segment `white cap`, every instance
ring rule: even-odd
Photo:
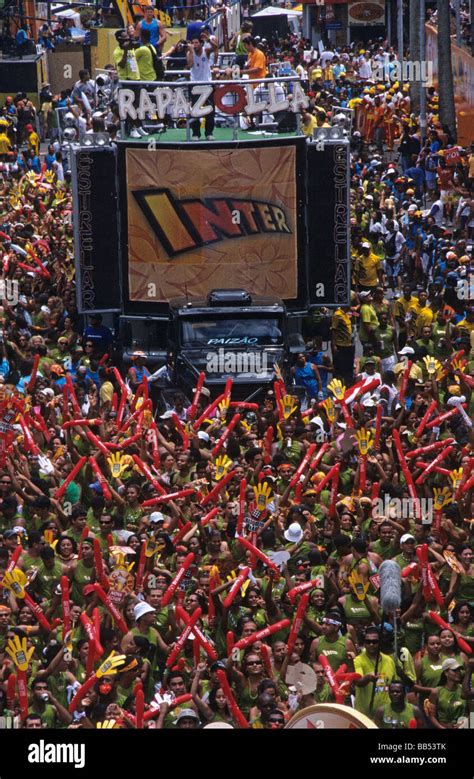
[[[164,516],[161,512],[156,511],[151,513],[149,518],[151,522],[156,523],[162,521],[162,522],[166,521]]]
[[[298,522],[293,522],[289,527],[284,533],[285,539],[291,543],[298,543],[302,539],[303,535],[303,531],[301,527]]]
[[[359,297],[362,298],[364,298],[369,296],[372,294],[371,291],[366,290],[359,293]]]
[[[202,431],[199,431],[197,435],[197,437],[201,440],[205,442],[209,442],[209,436],[206,432]]]
[[[406,346],[397,353],[400,355],[406,355],[410,354],[411,355],[415,353],[413,348],[409,347],[410,346]]]
[[[405,534],[400,537],[400,543],[405,543],[410,540],[415,540],[414,536],[408,533]]]
[[[371,246],[369,242],[365,241],[361,244],[362,249],[363,248],[370,248]]]
[[[416,204],[412,204],[407,208],[408,212],[414,212],[418,210],[418,208]]]
[[[136,621],[143,617],[147,613],[155,612],[156,610],[148,603],[143,602],[135,605],[134,608],[134,616]]]
[[[173,416],[173,412],[171,410],[167,410],[169,411],[165,411],[161,416],[160,414],[160,419],[168,419],[172,417]]]

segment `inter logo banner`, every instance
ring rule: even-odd
[[[278,296],[286,300],[298,298],[298,211],[296,161],[297,149],[294,145],[207,149],[160,149],[126,148],[128,243],[128,297],[131,302],[162,303],[181,295],[205,296],[213,288],[246,288],[257,294]]]

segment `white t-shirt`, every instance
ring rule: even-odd
[[[193,53],[193,64],[190,70],[190,81],[211,81],[212,79],[211,65],[214,65],[214,53],[212,53],[208,56],[207,52],[212,47],[208,46],[203,48],[199,55],[195,50]]]

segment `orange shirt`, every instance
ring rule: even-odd
[[[258,69],[258,72],[250,74],[251,79],[261,78],[265,78],[267,73],[266,62],[266,58],[264,53],[260,49],[256,48],[253,52],[249,54],[248,65],[249,69]]]

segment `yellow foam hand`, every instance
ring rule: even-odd
[[[360,574],[354,569],[348,577],[348,581],[354,593],[359,601],[363,601],[366,597],[368,590],[369,586],[369,582],[364,580]]]
[[[218,404],[220,418],[224,421],[226,418],[227,413],[229,408],[230,400],[227,396]]]
[[[436,379],[438,382],[442,380],[446,374],[446,372],[444,368],[443,368],[441,364],[439,364],[439,366],[437,369],[436,375]]]
[[[266,483],[260,483],[256,486],[253,487],[254,497],[255,495],[256,505],[257,509],[261,512],[265,511],[268,504],[272,499],[272,492],[271,488],[269,484],[265,482]]]
[[[240,420],[239,425],[244,429],[246,433],[250,433],[252,428],[251,429],[251,425],[249,424],[244,420]]]
[[[423,359],[427,372],[431,376],[437,373],[442,366],[438,360],[434,356],[426,355]]]
[[[101,729],[113,729],[118,727],[116,724],[116,720],[112,719],[108,720],[109,719],[105,719],[104,721],[96,723],[96,728]]]
[[[217,482],[222,479],[228,470],[232,463],[232,460],[226,455],[217,457],[215,464],[215,468],[216,468],[214,477]]]
[[[334,379],[328,384],[328,388],[330,391],[338,401],[343,401],[346,389],[345,387],[339,379]]]
[[[452,502],[453,495],[447,486],[443,488],[434,488],[433,492],[434,494],[434,506],[435,510],[441,510],[445,506]]]
[[[97,678],[114,675],[118,672],[119,668],[125,663],[126,657],[127,656],[118,654],[114,651],[112,651],[108,658],[104,661],[96,672]]]
[[[356,437],[359,449],[361,455],[367,455],[368,451],[373,445],[373,440],[371,432],[365,429],[366,428],[362,428],[356,432]]]
[[[284,418],[287,420],[296,409],[297,405],[293,396],[288,394],[287,394],[282,397],[282,407]]]
[[[6,572],[6,573],[3,579],[3,586],[12,591],[15,596],[22,599],[25,597],[25,587],[27,583],[27,576],[20,568],[14,568],[12,572]]]
[[[157,550],[157,545],[154,539],[147,539],[145,543],[146,543],[145,550],[145,556],[148,558],[154,557],[153,556]]]
[[[109,466],[111,473],[112,477],[118,479],[126,468],[126,464],[123,457],[120,453],[117,452],[106,459]]]
[[[58,539],[54,539],[54,534],[52,530],[45,530],[44,533],[44,537],[45,543],[55,550],[58,543]]]
[[[463,473],[463,468],[454,469],[449,473],[449,477],[451,481],[454,491],[457,491],[461,481]]]
[[[327,397],[324,401],[322,405],[326,413],[328,420],[331,424],[335,421],[335,406],[332,398]]]
[[[27,670],[32,656],[35,650],[35,647],[27,648],[27,641],[26,636],[21,639],[17,636],[13,639],[9,639],[7,643],[6,650],[7,653],[10,657],[18,670],[23,671]]]

